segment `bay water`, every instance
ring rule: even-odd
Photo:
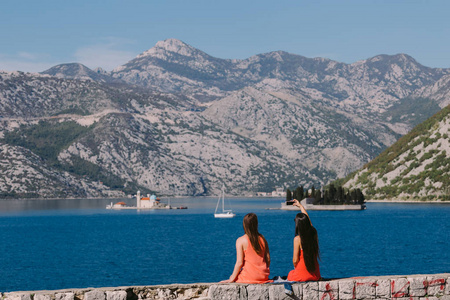
[[[294,218],[297,212],[266,209],[279,207],[283,199],[263,198],[231,198],[230,203],[237,216],[232,219],[215,219],[213,215],[217,198],[175,198],[170,200],[173,206],[188,206],[188,210],[105,210],[111,200],[103,199],[42,200],[0,200],[0,292],[31,290],[182,283],[215,282],[228,278],[233,269],[236,255],[235,240],[243,234],[242,219],[246,213],[253,212],[258,215],[260,232],[265,236],[269,244],[271,257],[271,276],[285,276],[292,268],[292,252],[294,232]],[[321,255],[320,267],[322,276],[328,278],[380,275],[428,274],[450,272],[450,204],[414,204],[368,203],[365,211],[310,211],[310,217],[318,232]],[[136,205],[134,200],[124,199],[130,205]]]

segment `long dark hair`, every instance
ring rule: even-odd
[[[304,260],[307,270],[311,273],[315,272],[317,259],[320,258],[317,230],[313,227],[308,216],[303,213],[298,213],[295,218],[295,236],[299,235],[301,240],[301,246],[303,250],[303,254]]]
[[[267,242],[263,235],[259,233],[258,228],[258,220],[256,214],[252,213],[248,213],[250,214],[245,215],[243,221],[243,225],[244,231],[247,235],[249,238],[251,244],[256,253],[261,256],[264,256],[264,260],[267,264],[268,260],[268,250],[267,252],[268,247]],[[262,253],[263,249],[260,243],[259,237],[262,237],[264,244],[264,253]]]

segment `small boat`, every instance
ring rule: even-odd
[[[216,207],[214,215],[215,218],[232,218],[236,216],[237,215],[233,213],[232,210],[225,210],[224,207],[225,185],[222,187],[222,191],[219,197]],[[220,202],[222,202],[222,207],[221,211],[218,212]]]

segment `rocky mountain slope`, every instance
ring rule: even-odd
[[[351,64],[347,64],[321,58],[307,58],[302,56],[279,51],[256,55],[244,60],[223,59],[215,58],[176,39],[170,39],[158,42],[155,46],[124,65],[112,71],[111,76],[136,84],[167,92],[179,92],[190,95],[199,100],[206,101],[224,97],[247,86],[257,86],[270,91],[289,88],[300,91],[314,99],[323,98],[354,107],[364,107],[378,113],[388,108],[395,102],[408,96],[417,89],[434,84],[444,76],[450,74],[449,69],[439,69],[424,67],[407,54],[389,55],[381,55]]]
[[[235,194],[259,190],[285,182],[312,181],[317,182],[321,179],[304,170],[295,176],[283,166],[289,165],[290,160],[267,148],[263,144],[230,132],[208,120],[202,114],[185,106],[186,100],[158,93],[140,93],[114,88],[90,81],[64,80],[45,75],[16,73],[0,73],[3,83],[1,98],[4,102],[2,114],[9,117],[0,119],[3,126],[0,135],[2,145],[10,153],[33,153],[34,163],[25,160],[19,164],[14,156],[2,156],[0,160],[5,179],[0,185],[3,195],[60,197],[63,189],[68,197],[120,194],[116,191],[134,192],[138,189],[166,194],[191,195],[216,194],[223,183]],[[40,179],[46,176],[37,174],[52,174],[52,184],[43,185]],[[9,182],[21,182],[26,174],[34,174],[26,179],[28,184],[20,187]],[[71,189],[65,189],[66,181],[70,181]],[[16,95],[16,101],[5,101],[14,98],[10,95]],[[52,188],[56,183],[60,184],[59,189]],[[12,173],[8,169],[18,169]]]
[[[94,71],[80,64],[67,64],[56,66],[40,74],[16,72],[0,72],[0,144],[7,153],[28,153],[32,160],[15,160],[14,156],[0,155],[1,171],[6,179],[0,180],[0,191],[5,195],[57,197],[100,196],[133,192],[137,190],[180,195],[215,195],[224,182],[229,193],[241,195],[258,191],[272,191],[276,186],[322,185],[357,169],[375,157],[413,127],[433,114],[449,102],[450,69],[427,68],[405,54],[381,55],[351,64],[345,64],[321,58],[308,58],[280,51],[256,55],[244,60],[236,60],[215,58],[178,40],[170,39],[160,42],[128,63],[110,72],[99,70]],[[34,170],[26,185],[20,187],[10,182],[22,182],[26,169]],[[48,190],[35,178],[51,177]],[[17,165],[20,171],[4,173]]]
[[[368,199],[422,200],[435,199],[449,200],[448,196],[450,192],[450,104],[432,117],[419,125],[406,135],[401,138],[372,161],[356,172],[344,179],[345,187],[354,187],[361,188],[366,195]]]
[[[125,195],[121,190],[113,190],[99,181],[88,179],[48,165],[46,161],[26,148],[9,145],[0,141],[0,171],[2,176],[0,178],[0,198],[21,197],[31,197],[35,198],[44,197],[60,198],[73,197],[85,198],[94,197],[120,197]]]
[[[255,88],[245,88],[239,92],[214,103],[202,113],[206,118],[239,135],[263,143],[268,148],[291,160],[291,165],[307,170],[319,178],[318,185],[338,176],[344,176],[376,155],[386,147],[394,142],[398,136],[386,126],[380,123],[376,123],[364,116],[354,116],[336,107],[330,107],[321,101],[312,101],[307,97],[300,98],[289,91],[267,93]]]

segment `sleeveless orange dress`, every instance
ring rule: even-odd
[[[287,280],[292,281],[316,281],[320,279],[321,278],[319,265],[316,259],[316,266],[315,271],[314,273],[310,273],[307,269],[304,260],[303,255],[303,251],[301,248],[300,253],[300,259],[294,270],[290,271],[288,275]]]
[[[244,250],[244,263],[242,268],[235,281],[239,283],[264,283],[271,282],[273,281],[268,279],[270,272],[269,268],[266,264],[264,260],[264,255],[261,256],[256,253],[247,235],[246,236],[248,242],[248,246],[246,250]],[[265,253],[265,247],[264,242],[262,237],[260,237],[259,240],[262,247],[262,253]]]

